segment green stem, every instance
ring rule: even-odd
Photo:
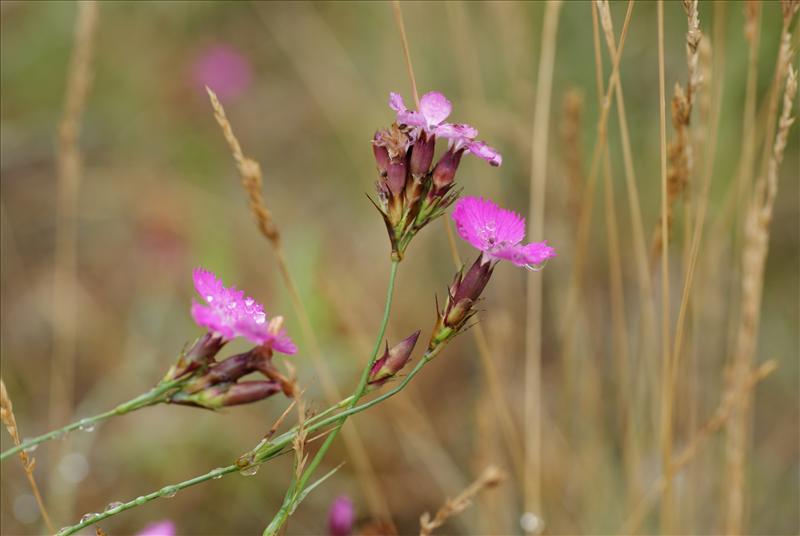
[[[291,514],[294,508],[294,503],[300,495],[318,466],[337,437],[348,416],[346,412],[337,416],[337,423],[297,482],[288,488],[283,504],[268,526],[264,530],[263,535],[268,536],[276,534]],[[369,362],[363,371],[358,385],[352,396],[348,409],[355,407],[366,390],[371,370],[378,356],[389,320],[397,270],[399,265],[399,260],[392,260],[383,317]]]
[[[183,489],[206,481],[218,478],[237,471],[238,467],[234,464],[226,467],[215,469],[205,474],[185,481],[178,484],[164,487],[157,491],[137,498],[94,515],[73,526],[65,527],[59,530],[56,536],[69,536],[85,528],[122,512],[162,497],[172,497],[174,494]]]
[[[57,536],[68,536],[80,530],[124,511],[144,504],[158,498],[168,496],[185,488],[227,475],[236,472],[241,468],[234,464],[221,468],[215,469],[205,474],[174,485],[166,486],[160,490],[137,498],[100,514],[71,527],[66,527],[59,532]],[[308,432],[313,432],[367,409],[395,395],[404,389],[417,373],[441,351],[444,345],[440,345],[425,353],[421,359],[397,387],[369,401],[346,410],[341,413],[319,420],[304,429]],[[292,444],[298,430],[294,429],[283,434],[257,456],[254,463],[260,465],[276,457]],[[350,402],[353,397],[348,397],[319,415],[328,414]]]
[[[109,411],[77,421],[63,427],[33,438],[24,440],[21,444],[7,450],[0,454],[0,461],[21,451],[26,450],[46,441],[63,437],[64,435],[77,429],[93,428],[98,423],[110,417],[118,416],[158,403],[163,402],[162,395],[179,385],[182,380],[175,380],[161,383],[149,391],[131,400],[121,404]]]

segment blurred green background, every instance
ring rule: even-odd
[[[85,163],[79,193],[77,338],[73,418],[94,414],[145,391],[161,377],[185,344],[201,333],[189,317],[192,267],[204,266],[264,302],[269,314],[282,314],[301,351],[292,359],[308,398],[318,410],[325,404],[271,249],[254,225],[232,159],[203,91],[204,82],[216,88],[246,154],[262,163],[265,198],[283,235],[289,261],[340,389],[351,390],[379,321],[388,270],[389,246],[381,220],[365,197],[375,181],[370,136],[394,118],[386,103],[391,90],[413,99],[390,3],[378,2],[102,2],[95,39],[94,77],[79,142]],[[500,264],[485,295],[481,316],[518,427],[523,425],[526,278],[544,277],[544,517],[549,534],[614,533],[628,514],[612,401],[586,415],[586,399],[614,399],[617,388],[608,311],[608,267],[601,185],[597,191],[577,341],[583,367],[576,400],[565,395],[558,337],[574,254],[576,215],[568,209],[567,159],[580,148],[585,179],[596,136],[597,113],[590,3],[566,1],[561,10],[553,85],[547,184],[546,236],[560,254],[538,275]],[[76,13],[73,2],[1,2],[0,148],[2,239],[2,371],[23,437],[49,430],[56,185],[56,143]],[[469,195],[484,195],[527,215],[532,123],[544,4],[504,2],[402,2],[419,91],[440,90],[454,102],[453,120],[476,125],[485,140],[503,153],[504,165],[495,170],[476,158],[464,158],[457,179]],[[214,413],[171,405],[149,408],[36,449],[36,475],[57,527],[73,523],[84,514],[225,465],[253,446],[287,405],[279,396],[257,404]],[[458,493],[489,462],[509,469],[473,338],[460,336],[405,394],[436,428],[422,426],[395,399],[354,419],[364,440],[400,534],[416,533],[419,515]],[[758,389],[748,473],[748,530],[762,535],[800,532],[798,470],[798,294],[798,143],[794,130],[782,168],[765,281],[758,359],[777,358],[780,369]],[[712,413],[721,396],[737,302],[741,257],[733,238],[741,218],[716,226],[741,153],[747,49],[743,34],[743,3],[701,3],[700,20],[707,40],[716,24],[725,47],[721,112],[708,220],[696,286],[703,313],[690,331],[695,381],[684,391],[697,403],[694,427],[684,406],[676,413],[678,446]],[[251,478],[236,475],[201,485],[114,517],[100,525],[111,535],[133,534],[150,521],[172,518],[181,534],[259,534],[277,509],[291,474],[291,456],[284,456]],[[621,73],[647,238],[658,221],[660,195],[656,3],[637,2],[622,58]],[[434,325],[434,293],[442,295],[454,272],[443,227],[435,223],[418,236],[401,268],[389,341]],[[681,526],[688,533],[719,533],[723,521],[724,436],[717,436],[676,480]],[[442,534],[518,534],[521,509],[518,474],[442,529]],[[372,518],[349,463],[313,493],[290,521],[287,534],[324,534],[328,504],[341,493],[353,497],[361,526]],[[39,534],[43,529],[20,464],[12,459],[2,463],[2,534]],[[608,125],[630,326],[637,326],[636,283],[615,111]],[[665,3],[666,89],[686,80],[685,16],[679,2]],[[781,22],[778,2],[763,2],[757,98],[763,104],[773,76]],[[562,131],[564,96],[579,90],[585,102],[578,147],[564,145]],[[644,423],[640,445],[644,490],[660,473],[652,428]],[[678,221],[672,252],[672,304],[676,313],[682,282],[682,231]],[[650,407],[659,395],[637,387],[632,403]],[[325,461],[331,467],[348,458],[340,440]],[[614,2],[612,8],[617,33],[627,6]],[[699,173],[687,196],[691,208],[700,190]],[[702,129],[704,93],[694,113]],[[657,516],[651,516],[643,531],[655,531]],[[463,257],[474,256],[466,244],[458,244]],[[2,449],[12,445],[3,432]]]

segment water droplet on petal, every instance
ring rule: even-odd
[[[257,324],[264,324],[266,321],[266,314],[262,312],[261,312],[254,314],[254,319]]]
[[[543,270],[546,264],[547,264],[547,260],[537,264],[531,264],[525,265],[525,268],[531,271],[537,272]]]
[[[162,488],[159,493],[162,497],[167,498],[172,498],[176,495],[178,490],[177,487],[173,486],[167,486],[163,488]]]
[[[256,475],[259,469],[259,466],[254,464],[255,465],[250,465],[243,468],[239,471],[242,476],[252,476]]]
[[[231,301],[228,305],[228,308],[230,309],[234,309],[238,306],[237,305],[235,301]]]
[[[96,423],[91,421],[90,419],[84,419],[80,421],[79,430],[86,432],[92,432],[94,431],[96,427]]]
[[[251,298],[246,298],[244,301],[245,305],[248,307],[249,307],[253,306],[254,302],[255,301]]]
[[[119,501],[115,501],[108,504],[105,509],[105,512],[109,512],[117,510],[124,506],[124,503],[123,503]]]
[[[208,303],[212,303],[214,301],[214,297],[212,295],[208,295],[206,296],[206,300]]]
[[[93,513],[88,513],[83,515],[80,519],[80,523],[84,523],[89,521],[96,517],[99,514]]]

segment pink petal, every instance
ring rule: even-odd
[[[284,330],[281,331],[274,339],[272,343],[272,348],[277,351],[288,355],[292,355],[296,354],[298,349],[296,345]]]
[[[390,92],[389,105],[392,109],[398,112],[406,111],[407,109],[404,103],[403,97],[397,93]]]
[[[496,167],[502,165],[502,157],[498,151],[481,141],[472,142],[467,145],[469,152],[487,161],[491,165]]]
[[[452,214],[459,235],[480,251],[491,252],[518,244],[524,238],[525,228],[525,219],[512,211],[500,208],[490,200],[474,197],[464,197],[457,201]]]
[[[426,127],[427,125],[426,120],[424,116],[418,112],[412,111],[399,111],[397,114],[397,121],[399,124],[416,127]]]
[[[174,536],[176,533],[174,522],[167,520],[148,525],[135,536]]]
[[[260,346],[268,346],[277,351],[291,356],[297,352],[297,347],[288,335],[285,330],[281,330],[277,335],[269,331],[268,327],[268,323],[255,321],[248,319],[243,319],[236,323],[235,328],[239,335]]]
[[[442,123],[434,131],[437,136],[449,139],[456,139],[473,140],[478,134],[478,130],[470,125],[466,124],[460,124]]]
[[[524,245],[517,245],[502,249],[491,254],[493,257],[508,260],[518,266],[533,267],[540,265],[550,258],[555,256],[555,250],[547,245],[546,242],[531,243]]]
[[[202,296],[204,300],[208,301],[208,297],[211,296],[212,300],[217,297],[222,289],[222,282],[211,272],[198,267],[193,270],[193,279],[196,290]]]
[[[444,95],[438,92],[429,92],[421,97],[419,105],[419,110],[425,118],[429,126],[433,126],[438,125],[444,121],[450,114],[452,110],[452,104]]]

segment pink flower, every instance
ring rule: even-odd
[[[251,84],[252,74],[250,65],[246,58],[237,50],[227,45],[219,44],[211,47],[203,51],[193,64],[191,75],[194,83],[205,97],[205,87],[207,86],[217,93],[220,98],[227,99],[233,99],[244,93]]]
[[[211,272],[197,267],[193,272],[194,286],[207,305],[193,301],[191,312],[193,318],[198,325],[205,327],[226,341],[241,336],[260,346],[268,346],[273,349],[286,354],[295,354],[297,347],[282,328],[282,317],[276,317],[269,321],[262,305],[250,297],[245,297],[243,292],[234,287],[226,288],[221,281]]]
[[[335,499],[332,503],[329,511],[328,520],[328,534],[331,536],[349,536],[352,532],[355,514],[353,503],[348,497],[343,495]]]
[[[525,234],[525,219],[512,211],[501,208],[490,200],[474,197],[465,197],[458,200],[452,213],[459,235],[473,246],[482,252],[482,263],[504,259],[529,269],[539,269],[547,259],[555,256],[555,251],[544,242],[521,244]]]
[[[449,116],[452,110],[452,105],[448,99],[442,94],[438,92],[429,92],[422,96],[419,103],[419,111],[411,111],[406,108],[403,97],[396,93],[390,93],[389,106],[397,112],[397,123],[419,128],[430,134],[435,134],[436,129],[439,125],[443,124],[445,119]]]
[[[147,525],[143,530],[136,534],[136,536],[175,536],[176,530],[174,523],[168,520],[158,522]]]
[[[397,123],[412,127],[411,138],[415,141],[419,136],[420,132],[448,139],[449,143],[449,149],[453,152],[466,151],[487,161],[493,166],[498,166],[502,164],[502,155],[484,142],[475,140],[478,134],[478,130],[470,125],[447,123],[445,121],[452,111],[452,106],[449,100],[442,94],[438,92],[429,92],[422,96],[419,103],[420,111],[412,111],[407,109],[402,96],[396,93],[390,93],[389,106],[397,112]]]

